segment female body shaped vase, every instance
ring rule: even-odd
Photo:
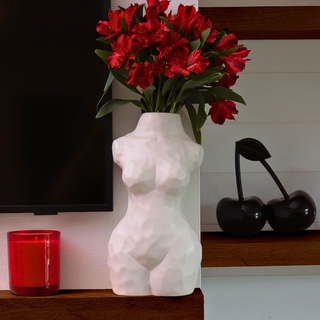
[[[126,214],[113,231],[108,246],[109,255],[108,262],[112,287],[115,294],[127,295],[183,296],[192,293],[196,285],[202,254],[201,245],[197,236],[185,219],[182,212],[182,199],[190,180],[190,173],[201,165],[203,158],[203,148],[189,138],[182,126],[180,115],[165,113],[143,113],[135,130],[131,133],[114,141],[113,146],[113,159],[122,169],[122,179],[128,191],[128,205]]]

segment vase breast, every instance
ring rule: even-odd
[[[201,261],[201,246],[197,236],[185,219],[182,210],[183,195],[186,191],[190,181],[190,173],[201,165],[203,158],[203,148],[192,140],[185,132],[182,124],[180,115],[164,113],[144,113],[141,117],[135,130],[125,136],[113,141],[113,154],[114,160],[122,169],[122,179],[128,191],[128,205],[126,214],[114,230],[111,236],[108,247],[108,262],[113,292],[122,295],[139,295],[180,296],[192,293],[196,284]]]

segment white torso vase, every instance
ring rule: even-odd
[[[201,165],[203,158],[203,147],[191,140],[183,128],[180,115],[165,113],[143,113],[135,130],[113,142],[113,159],[122,169],[122,179],[129,193],[127,212],[112,233],[108,246],[108,263],[110,271],[110,277],[114,293],[120,295],[138,295],[179,296],[191,294],[196,285],[202,254],[201,245],[196,234],[191,228],[185,219],[182,210],[182,199],[190,180],[190,173]]]

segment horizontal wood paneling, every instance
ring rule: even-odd
[[[273,232],[262,232],[254,237],[240,238],[227,236],[223,233],[201,233],[203,253],[202,267],[233,267],[256,266],[280,266],[303,265],[320,265],[320,231],[305,231],[295,236],[280,236]]]
[[[216,206],[221,199],[226,197],[237,198],[237,193],[235,175],[233,171],[229,173],[213,174],[201,174],[201,219],[202,231],[214,231],[221,230],[217,223],[216,214]],[[318,209],[320,208],[320,172],[293,172],[289,173],[276,173],[289,194],[297,190],[304,190],[313,198]],[[242,173],[242,180],[244,195],[245,197],[254,196],[260,197],[265,203],[272,199],[281,198],[282,194],[268,173],[265,172],[261,173],[256,172],[254,173]],[[320,228],[320,215],[318,212],[315,222],[310,228]],[[271,229],[268,225],[263,229]]]
[[[235,142],[243,138],[254,138],[262,142],[269,151],[272,157],[266,160],[275,172],[290,172],[313,171],[320,171],[320,156],[318,152],[320,145],[319,137],[320,135],[320,124],[302,124],[298,123],[294,124],[272,124],[231,125],[227,126],[207,125],[203,127],[203,144],[205,151],[204,161],[201,167],[201,173],[215,173],[234,172],[234,162]],[[241,158],[241,166],[243,172],[265,172],[264,167],[258,162],[251,161]]]
[[[311,122],[320,121],[320,114],[319,110],[320,94],[319,86],[320,80],[320,72],[318,73],[267,73],[241,74],[239,79],[233,89],[245,99],[247,105],[237,104],[237,108],[239,112],[235,117],[236,121],[226,120],[224,125],[236,125],[245,122],[246,126],[251,121],[253,124],[269,122]],[[206,123],[214,125],[209,116]],[[206,109],[209,109],[209,104]]]
[[[251,60],[246,63],[246,69],[241,73],[239,75],[238,83],[242,83],[242,75],[248,73],[295,73],[309,73],[320,72],[319,54],[320,48],[320,40],[246,40],[238,42],[247,47],[250,51],[248,58]]]
[[[320,39],[320,6],[288,6],[282,7],[278,6],[272,7],[199,7],[201,14],[208,17],[214,21],[215,28],[218,30],[228,29],[228,32],[236,34],[239,39]]]

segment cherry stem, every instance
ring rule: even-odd
[[[262,163],[262,164],[266,169],[269,173],[279,188],[285,199],[288,199],[289,197],[286,191],[278,178],[267,162],[263,159],[259,161]]]
[[[235,164],[236,182],[238,195],[239,201],[243,201],[244,200],[242,184],[241,180],[240,163],[240,154],[238,153],[237,146],[235,149]]]

